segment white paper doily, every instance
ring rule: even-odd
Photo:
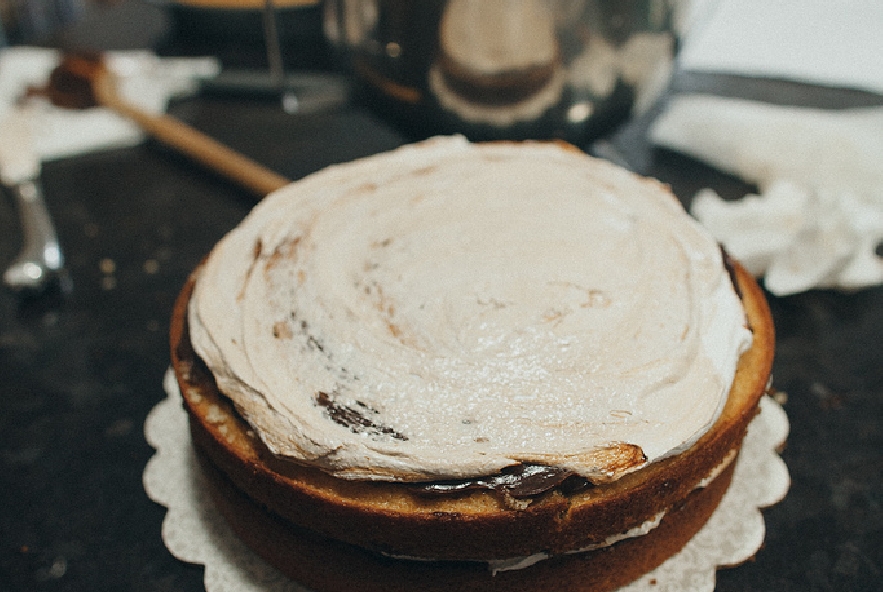
[[[205,565],[205,587],[208,592],[306,592],[305,588],[296,584],[267,564],[240,541],[216,511],[206,488],[191,445],[187,418],[173,374],[168,371],[164,383],[168,396],[151,411],[145,423],[145,438],[157,450],[146,466],[143,477],[145,489],[150,498],[169,509],[163,523],[163,539],[170,552],[180,560]],[[750,424],[730,487],[710,520],[682,550],[658,568],[624,588],[619,592],[709,592],[714,590],[716,567],[738,565],[753,556],[760,547],[766,533],[760,509],[773,505],[784,497],[790,484],[787,468],[776,451],[785,441],[789,425],[784,410],[768,396],[760,401],[761,412]]]

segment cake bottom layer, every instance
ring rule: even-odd
[[[461,561],[427,561],[394,559],[325,537],[287,522],[263,508],[245,495],[201,453],[197,451],[214,503],[240,539],[269,563],[294,580],[316,592],[389,592],[422,590],[428,592],[447,590],[492,592],[500,591],[551,590],[563,592],[598,592],[615,590],[655,568],[680,550],[704,525],[717,507],[730,484],[736,463],[732,463],[707,486],[693,491],[683,502],[668,510],[658,526],[645,535],[624,540],[597,550],[554,557],[522,569],[492,573],[486,563]]]

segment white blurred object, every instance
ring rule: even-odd
[[[849,190],[860,195],[879,193],[883,187],[883,107],[860,108],[837,111],[772,105],[760,102],[703,95],[683,95],[673,98],[651,128],[651,139],[656,143],[701,159],[724,171],[735,174],[750,182],[765,186],[780,178],[788,178],[810,187],[834,190]]]
[[[883,3],[879,0],[776,0],[690,0],[685,16],[690,31],[679,57],[680,66],[687,71],[727,73],[761,77],[772,77],[824,85],[859,89],[883,93]]]
[[[688,33],[702,26],[712,12],[719,0],[674,0],[674,10],[673,14],[675,29],[678,33],[681,39],[686,39]]]
[[[737,202],[726,202],[710,189],[700,190],[693,202],[692,212],[719,241],[755,275],[764,276],[765,287],[774,294],[783,296],[819,287],[835,287],[845,289],[858,289],[883,282],[883,260],[875,254],[875,247],[883,237],[883,206],[864,203],[850,194],[812,193],[790,182],[776,182],[760,195],[751,195]]]
[[[134,145],[144,140],[144,134],[136,125],[103,107],[75,110],[59,108],[41,99],[30,99],[26,108],[31,120],[35,150],[42,161],[51,160],[101,149]],[[170,98],[195,93],[199,80],[216,76],[220,67],[214,58],[160,58],[147,51],[128,51],[105,53],[107,66],[117,76],[120,94],[132,103],[151,113],[165,112]],[[0,50],[0,120],[14,110],[22,110],[17,104],[29,86],[45,85],[51,70],[59,63],[60,53],[54,50],[30,47],[14,47]]]
[[[653,143],[685,153],[759,186],[760,194],[735,202],[725,202],[708,189],[697,194],[692,213],[755,275],[765,275],[765,286],[776,295],[787,295],[817,287],[836,287],[852,289],[883,283],[883,260],[874,253],[877,245],[883,238],[883,107],[833,111],[778,106],[728,98],[695,95],[675,97],[650,129]]]

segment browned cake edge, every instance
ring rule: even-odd
[[[393,559],[298,528],[264,509],[246,496],[202,455],[202,465],[209,482],[212,499],[237,536],[267,562],[295,581],[317,592],[411,592],[415,591],[502,592],[533,590],[555,590],[559,592],[609,592],[633,581],[660,565],[683,548],[708,520],[729,487],[735,466],[734,462],[706,487],[695,490],[683,501],[670,510],[657,527],[644,536],[623,540],[603,549],[551,558],[522,569],[492,573],[486,563],[458,561],[435,562]]]
[[[580,548],[640,525],[660,512],[679,505],[740,443],[767,385],[773,356],[773,326],[763,293],[750,275],[736,263],[734,273],[754,335],[752,348],[741,357],[734,384],[721,418],[699,442],[684,453],[651,465],[611,484],[596,486],[570,496],[555,490],[539,496],[526,510],[508,508],[496,493],[481,491],[459,496],[428,498],[401,484],[349,481],[332,477],[317,469],[275,461],[215,386],[213,379],[192,351],[186,329],[187,307],[196,276],[192,274],[176,302],[171,327],[171,345],[173,366],[190,419],[192,437],[197,449],[250,498],[292,523],[326,536],[373,550],[401,555],[450,559],[503,559],[546,551],[557,553]]]

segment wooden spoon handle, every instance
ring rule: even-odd
[[[132,120],[147,133],[156,139],[178,150],[204,165],[226,176],[262,197],[271,192],[288,184],[289,180],[195,129],[168,115],[154,115],[136,107],[119,97],[116,91],[112,74],[105,70],[98,73],[93,80],[93,91],[99,103]]]

